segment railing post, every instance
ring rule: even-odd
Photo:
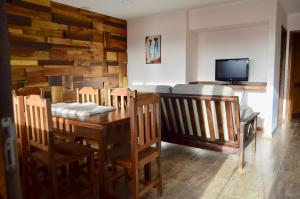
[[[243,169],[244,165],[244,154],[245,146],[244,148],[245,134],[245,123],[241,122],[240,129],[240,137],[239,152],[239,170],[241,171]]]

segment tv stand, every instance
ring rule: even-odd
[[[222,83],[221,85],[245,85],[241,82],[224,82],[226,83]]]
[[[230,84],[230,82],[224,83],[226,82],[216,81],[194,81],[192,82],[188,82],[191,84],[201,84],[218,85],[225,85],[230,87],[236,90],[244,90],[261,91],[266,91],[267,85],[267,83],[265,82],[234,82],[234,84]]]

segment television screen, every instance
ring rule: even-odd
[[[215,80],[220,81],[227,81],[231,82],[248,81],[249,65],[249,58],[240,58],[238,59],[220,59],[216,60],[215,69]]]

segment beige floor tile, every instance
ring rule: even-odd
[[[300,122],[293,122],[295,123],[284,124],[278,127],[273,139],[265,138],[258,135],[257,144],[257,153],[253,154],[251,145],[246,149],[245,156],[246,165],[241,173],[238,169],[239,156],[235,155],[227,155],[210,151],[165,143],[162,144],[162,156],[163,198],[169,199],[254,199],[271,199],[300,198]],[[122,198],[130,198],[129,183],[124,185],[124,181],[119,183],[116,195]],[[143,197],[148,199],[157,198],[155,189]],[[155,173],[155,168],[153,165],[153,173]]]

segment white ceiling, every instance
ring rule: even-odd
[[[290,14],[300,13],[300,0],[280,0],[281,4],[289,15]]]
[[[168,11],[188,8],[206,6],[224,3],[239,1],[240,0],[54,0],[54,1],[81,8],[88,9],[92,11],[120,18],[126,19],[154,14]]]
[[[174,10],[190,8],[207,6],[219,4],[229,3],[237,1],[252,1],[250,0],[53,0],[55,1],[69,5],[81,8],[108,15],[120,18],[126,19],[143,16]],[[290,14],[300,12],[300,0],[280,0],[285,10]]]

